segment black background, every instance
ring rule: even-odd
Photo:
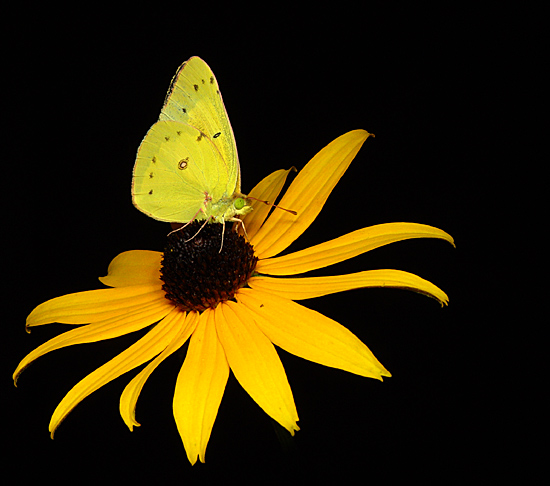
[[[502,386],[498,366],[487,355],[498,347],[492,297],[503,280],[497,269],[501,257],[492,246],[501,200],[491,189],[500,185],[494,150],[505,109],[506,70],[498,14],[449,7],[405,6],[382,7],[376,2],[357,8],[341,3],[324,9],[317,7],[302,14],[292,5],[277,4],[277,11],[265,13],[224,9],[204,4],[186,10],[161,4],[115,16],[109,9],[74,14],[49,8],[15,17],[7,44],[12,55],[4,76],[9,82],[6,103],[10,128],[4,146],[6,228],[5,274],[9,282],[2,392],[8,408],[4,438],[11,446],[7,464],[17,470],[20,485],[53,476],[60,485],[79,479],[107,482],[155,481],[187,484],[253,480],[262,485],[332,478],[346,484],[431,479],[443,484],[497,471],[510,475],[514,464],[500,459],[505,444],[497,437],[504,423],[498,411]],[[162,250],[168,226],[146,217],[132,206],[130,192],[131,173],[138,144],[159,114],[169,82],[179,65],[194,54],[205,59],[217,76],[236,137],[241,163],[243,192],[249,191],[262,177],[279,168],[303,167],[315,153],[341,134],[360,127],[373,132],[311,227],[290,249],[297,250],[376,223],[404,221],[431,224],[453,235],[457,248],[438,240],[413,240],[390,245],[325,270],[324,275],[393,267],[413,272],[440,286],[451,298],[446,309],[421,295],[397,290],[358,290],[303,302],[339,322],[356,334],[394,375],[382,383],[310,363],[280,351],[298,409],[301,430],[295,437],[291,454],[283,451],[269,419],[231,375],[208,447],[205,464],[189,465],[171,413],[172,393],[181,358],[172,355],[149,379],[137,404],[137,420],[143,425],[130,434],[119,416],[117,399],[134,372],[123,376],[89,396],[68,416],[51,442],[47,428],[54,407],[75,383],[136,340],[134,336],[60,350],[39,359],[21,375],[17,389],[9,382],[12,371],[28,352],[68,327],[55,324],[24,333],[24,319],[37,304],[58,295],[101,287],[98,281],[115,255],[129,249]],[[507,38],[515,36],[514,20],[507,20]],[[517,55],[507,46],[506,57]]]

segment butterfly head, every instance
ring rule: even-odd
[[[247,199],[245,195],[239,194],[235,194],[233,201],[233,207],[235,211],[235,215],[243,215],[247,214],[253,210],[249,200]]]

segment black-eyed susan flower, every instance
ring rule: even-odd
[[[134,416],[137,400],[148,377],[163,360],[189,340],[188,350],[175,385],[172,411],[189,460],[193,465],[198,458],[204,463],[205,452],[230,371],[259,406],[292,434],[298,429],[298,416],[287,377],[274,345],[302,358],[363,376],[381,380],[390,374],[367,347],[350,331],[332,319],[295,302],[345,290],[369,287],[392,287],[409,289],[431,296],[443,305],[448,303],[447,295],[433,284],[415,275],[397,270],[374,270],[329,277],[292,277],[342,261],[386,244],[412,238],[439,238],[454,243],[450,235],[436,228],[416,223],[390,223],[368,227],[306,249],[278,257],[315,219],[335,186],[369,135],[366,131],[356,130],[339,137],[322,150],[300,171],[280,202],[281,206],[295,210],[297,215],[275,209],[267,219],[270,208],[260,200],[274,201],[279,194],[289,171],[277,171],[265,178],[249,193],[255,210],[244,218],[247,239],[242,235],[243,229],[225,233],[223,248],[220,252],[221,224],[208,224],[196,235],[198,222],[172,234],[164,253],[138,250],[125,252],[114,258],[101,282],[110,288],[74,293],[49,300],[34,309],[26,320],[29,327],[56,322],[80,326],[50,340],[33,351],[21,361],[14,374],[14,380],[35,359],[51,351],[70,345],[100,341],[136,331],[156,323],[141,339],[83,379],[70,390],[54,411],[49,428],[52,436],[63,419],[84,398],[113,379],[143,364],[148,363],[125,387],[120,400],[120,414],[130,430],[139,425]]]

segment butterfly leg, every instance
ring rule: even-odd
[[[225,231],[225,219],[222,219],[222,234],[221,243],[219,251],[220,254],[223,248],[223,244]]]
[[[231,218],[229,221],[240,223],[243,229],[245,236],[249,243],[250,243],[250,240],[246,231],[246,227],[245,226],[244,221],[238,218]]]
[[[182,226],[171,231],[167,236],[171,235],[171,234],[176,232],[184,228],[191,223],[196,220],[197,217],[200,212],[204,212],[202,208],[197,211],[197,212],[193,217],[192,219]],[[204,225],[198,230],[200,231],[204,226]],[[193,239],[195,235],[196,236],[195,234],[193,237]],[[209,219],[205,220],[208,221],[208,220]]]
[[[208,223],[209,219],[205,219],[205,221],[196,233],[190,238],[184,241],[186,243],[190,241],[197,236],[200,232],[205,226]]]

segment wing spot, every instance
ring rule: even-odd
[[[203,139],[202,138],[203,134],[201,133],[200,133],[197,138],[196,141],[199,142]]]
[[[217,133],[213,135],[213,138],[218,138],[221,134],[221,132],[217,132]]]
[[[151,160],[153,164],[156,164],[157,160],[156,161],[156,156],[153,156]]]
[[[178,136],[181,136],[182,131],[180,130],[176,132]]]
[[[181,160],[180,160],[178,164],[178,168],[181,170],[183,170],[187,168],[188,164],[189,157],[186,158]]]
[[[187,113],[187,112],[186,108],[183,108],[182,106],[182,111],[183,113]]]
[[[210,84],[214,84],[214,78],[212,75],[210,78]]]
[[[196,92],[197,91],[199,90],[199,86],[196,84],[194,84],[194,88]]]
[[[170,137],[168,136],[166,136],[164,137],[166,141],[169,141],[170,139]]]
[[[206,84],[204,79],[201,79],[202,84]]]
[[[153,189],[151,189],[148,194],[152,195],[153,193]]]
[[[150,172],[149,174],[149,178],[152,179],[154,176],[153,172]]]

